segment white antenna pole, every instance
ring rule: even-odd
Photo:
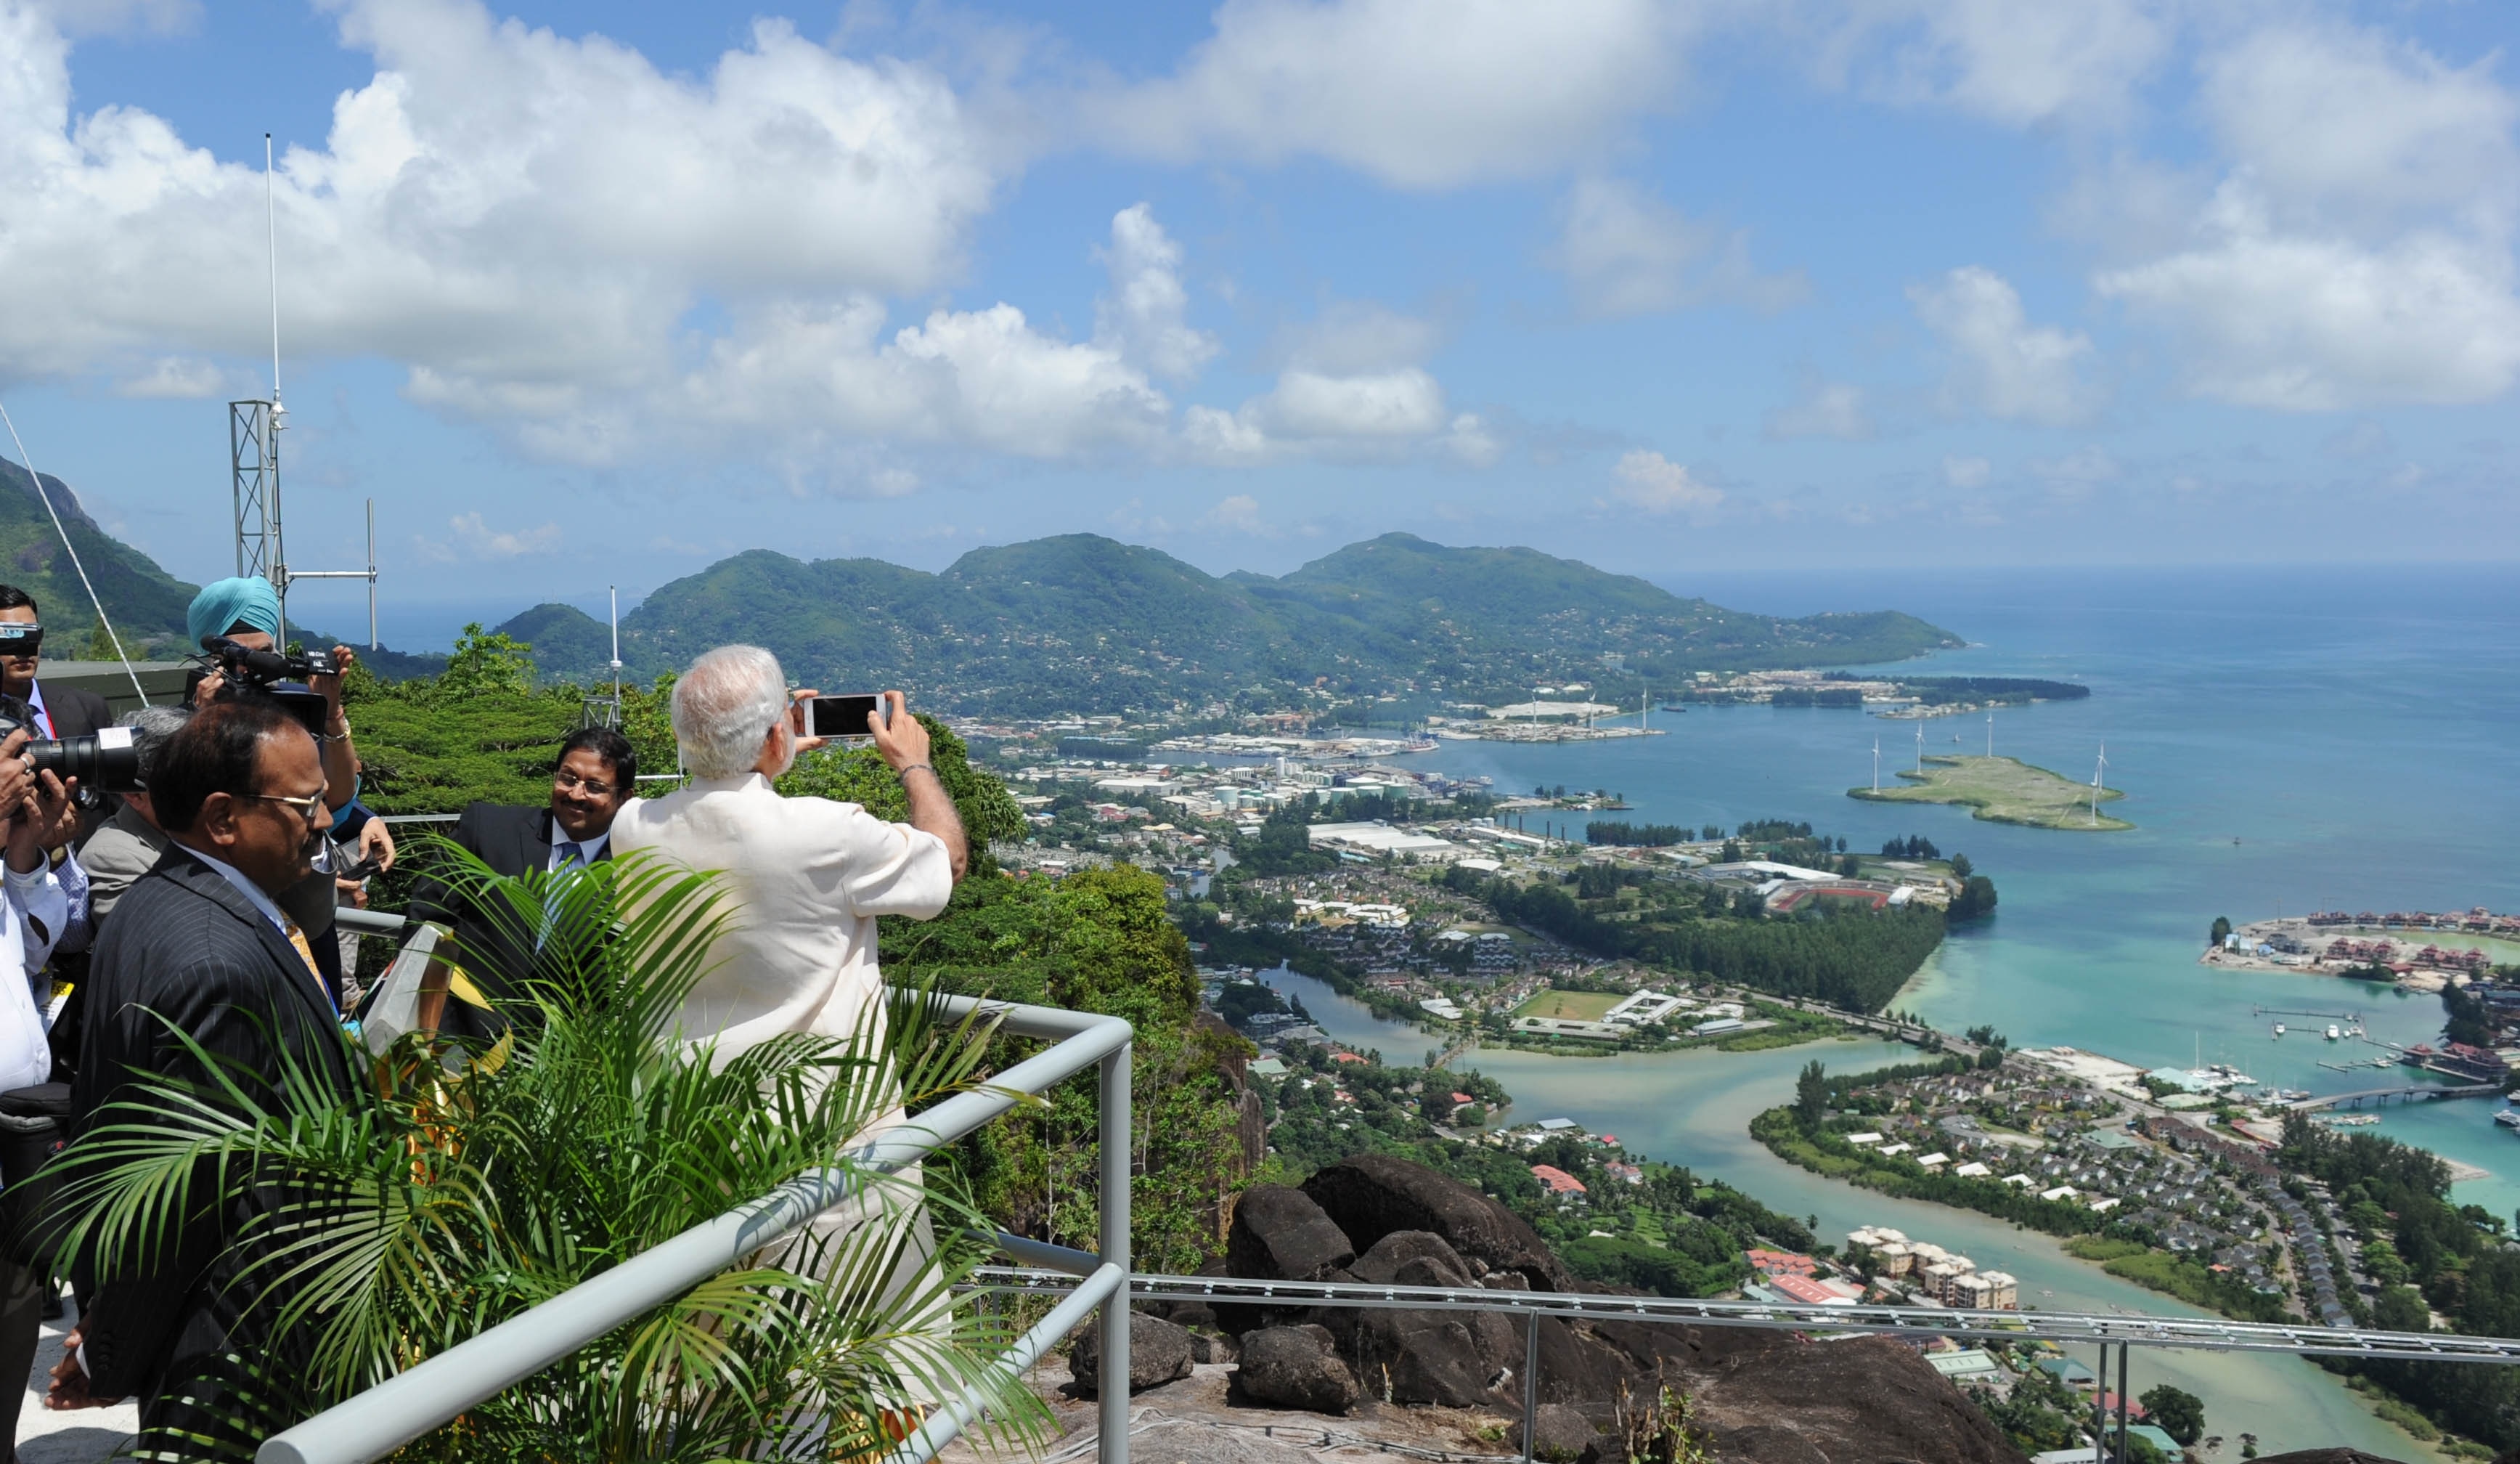
[[[368,597],[370,602],[371,651],[375,652],[379,647],[374,500],[372,496],[366,500],[368,550]]]
[[[266,198],[267,256],[269,264],[269,288],[270,321],[273,351],[273,401],[276,413],[281,397],[279,327],[276,267],[276,212],[272,134],[266,131]]]

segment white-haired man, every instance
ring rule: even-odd
[[[789,693],[777,659],[759,647],[733,644],[703,654],[674,687],[671,718],[692,782],[682,792],[623,805],[610,830],[615,856],[648,847],[693,869],[725,871],[733,900],[733,921],[681,1013],[684,1039],[715,1042],[719,1064],[782,1032],[806,1032],[840,1038],[872,1033],[883,1011],[874,916],[894,914],[928,920],[942,911],[968,863],[968,846],[958,813],[929,761],[929,737],[898,690],[882,693],[889,715],[869,716],[875,748],[903,781],[911,816],[907,825],[878,819],[856,803],[781,796],[772,785],[801,752],[822,745],[805,733],[802,701],[814,692]]]

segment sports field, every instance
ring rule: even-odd
[[[1622,997],[1614,993],[1573,992],[1549,988],[1536,994],[1516,1009],[1514,1016],[1598,1022]]]

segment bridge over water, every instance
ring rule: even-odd
[[[2324,1095],[2296,1101],[2287,1106],[2293,1111],[2308,1112],[2339,1106],[2360,1106],[2366,1101],[2382,1103],[2397,1097],[2411,1102],[2437,1099],[2488,1097],[2500,1093],[2502,1085],[2498,1081],[2457,1085],[2428,1084],[2408,1084]]]

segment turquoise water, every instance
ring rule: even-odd
[[[2002,894],[1997,917],[1949,940],[1896,1002],[1950,1029],[1988,1022],[2021,1045],[2070,1044],[2148,1066],[2227,1059],[2262,1080],[2322,1092],[2369,1086],[2391,1075],[2332,1073],[2317,1065],[2377,1050],[2294,1032],[2277,1042],[2258,1006],[2363,1011],[2372,1036],[2405,1042],[2438,1034],[2440,1004],[2329,978],[2216,972],[2194,962],[2216,915],[2238,921],[2312,908],[2520,908],[2520,868],[2509,855],[2520,804],[2520,577],[2505,567],[1727,576],[1672,584],[1733,608],[1782,614],[1894,606],[1955,630],[1973,644],[1916,668],[1940,673],[2035,675],[2085,682],[2092,698],[1997,713],[1995,750],[2086,780],[2103,740],[2129,833],[2068,833],[1975,822],[1963,808],[1868,803],[1843,795],[1869,780],[1876,735],[1886,770],[1914,756],[1916,726],[1836,709],[1730,708],[1655,716],[1666,737],[1592,745],[1446,744],[1423,761],[1451,772],[1489,774],[1505,792],[1557,784],[1624,792],[1639,821],[1732,825],[1756,816],[1806,820],[1863,849],[1912,832],[1972,857]],[[1729,1178],[1778,1208],[1820,1215],[1824,1234],[1883,1221],[2014,1270],[2047,1306],[2159,1310],[2172,1304],[2063,1257],[2045,1239],[1961,1212],[1905,1204],[1819,1180],[1771,1158],[1742,1131],[1748,1116],[1787,1094],[1794,1069],[1815,1052],[1836,1068],[1868,1067],[1891,1054],[1869,1043],[1766,1053],[1575,1060],[1482,1052],[1529,1118],[1559,1112],[1663,1158]],[[2410,1459],[2424,1452],[2305,1363],[2185,1352],[2162,1364],[2206,1398],[2215,1432],[2255,1431],[2268,1450],[2345,1442]],[[2520,1141],[2492,1125],[2488,1102],[2389,1107],[2378,1130],[2493,1171],[2455,1193],[2503,1214],[2520,1206]],[[1925,749],[1984,750],[1982,716],[1924,721]],[[1414,1055],[1424,1034],[1356,1026],[1367,1014],[1340,1010],[1333,1033]],[[1306,989],[1307,1005],[1328,1020],[1340,1004]]]

